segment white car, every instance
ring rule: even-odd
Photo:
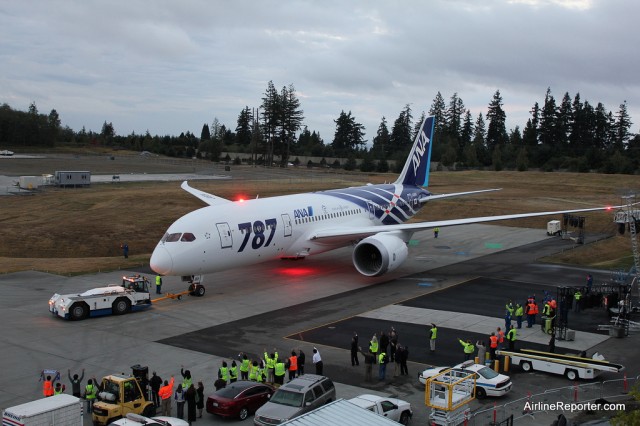
[[[151,418],[145,417],[137,414],[129,413],[123,418],[110,423],[110,425],[125,426],[143,425],[152,426],[187,426],[190,424],[186,421],[178,418],[162,416],[155,416]]]
[[[407,425],[412,416],[412,412],[410,403],[399,399],[383,397],[369,394],[362,394],[347,401],[358,406],[405,425]]]
[[[452,367],[437,367],[425,370],[419,375],[419,380],[422,384],[426,384],[426,380],[437,375],[446,370],[452,368],[457,370],[476,374],[476,397],[481,399],[487,396],[503,396],[511,390],[512,384],[510,377],[496,372],[487,366],[480,364],[476,364],[470,360]]]

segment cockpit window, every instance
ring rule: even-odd
[[[173,233],[168,235],[165,241],[168,242],[174,242],[179,241],[182,234],[180,233]]]
[[[196,238],[194,234],[190,233],[184,233],[180,241],[185,242],[190,242],[195,240]]]

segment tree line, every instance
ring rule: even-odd
[[[395,163],[394,173],[400,171],[425,112],[415,120],[410,105],[404,107],[391,125],[383,115],[370,144],[364,138],[366,129],[350,111],[341,111],[335,121],[335,133],[327,144],[319,134],[304,125],[304,113],[293,83],[278,90],[270,80],[257,108],[244,107],[239,113],[234,128],[228,127],[216,119],[203,125],[199,138],[188,130],[177,136],[152,136],[148,131],[144,134],[117,135],[112,123],[105,121],[99,133],[62,127],[59,116],[54,108],[48,115],[39,113],[35,104],[31,104],[27,112],[15,110],[5,103],[0,108],[0,144],[15,148],[44,146],[53,147],[60,142],[81,145],[105,145],[178,157],[197,157],[218,161],[223,151],[251,154],[249,163],[286,166],[298,156],[308,156],[328,158],[347,158],[346,163],[334,162],[334,166],[354,169],[359,158],[361,170],[386,172]],[[619,105],[617,112],[608,111],[602,103],[592,104],[577,93],[572,98],[567,91],[558,102],[548,88],[542,105],[535,101],[523,130],[518,126],[507,131],[502,97],[498,89],[488,105],[486,116],[481,112],[474,116],[456,92],[447,100],[438,92],[426,114],[435,116],[435,142],[431,159],[445,167],[500,170],[507,169],[524,171],[532,168],[550,171],[563,169],[577,172],[636,173],[640,170],[640,136],[630,132],[632,124],[625,101]]]

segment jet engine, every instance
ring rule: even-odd
[[[379,276],[395,269],[403,263],[408,258],[408,249],[406,243],[395,235],[383,233],[380,233],[364,239],[357,244],[353,252],[352,259],[354,265],[358,272],[366,276]]]

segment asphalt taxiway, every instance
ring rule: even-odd
[[[338,397],[348,398],[366,392],[396,395],[413,403],[414,424],[426,424],[428,410],[424,406],[424,391],[417,381],[418,372],[431,365],[452,365],[462,360],[462,349],[456,338],[479,338],[504,325],[504,304],[508,299],[516,301],[559,285],[581,285],[587,272],[582,269],[536,263],[536,259],[567,247],[568,242],[546,236],[544,231],[484,225],[470,225],[444,229],[437,240],[428,232],[417,233],[411,243],[409,260],[399,269],[386,276],[372,279],[360,276],[351,265],[349,247],[299,261],[278,261],[206,276],[207,294],[201,298],[189,297],[157,303],[150,310],[118,317],[104,317],[69,323],[54,317],[47,311],[47,301],[53,293],[73,293],[119,281],[122,275],[143,271],[121,271],[73,277],[63,277],[37,272],[24,272],[0,276],[0,321],[2,325],[3,344],[0,383],[9,384],[0,388],[0,409],[41,397],[40,370],[51,369],[78,374],[83,367],[87,378],[118,372],[130,372],[131,365],[144,364],[164,378],[179,374],[181,365],[190,369],[195,379],[205,382],[205,394],[210,393],[220,361],[235,359],[240,351],[256,356],[275,348],[282,354],[301,347],[307,355],[306,371],[312,371],[311,351],[314,346],[321,350],[326,374],[337,382]],[[371,334],[393,327],[398,331],[400,342],[410,348],[409,376],[393,378],[390,373],[384,382],[364,383],[364,366],[352,367],[349,360],[349,343],[354,330],[360,335],[360,345],[365,349]],[[610,360],[626,365],[629,378],[640,374],[636,351],[638,336],[616,340],[596,331],[577,316],[569,327],[581,332],[566,350],[600,351]],[[565,378],[535,373],[527,375],[514,371],[514,390],[496,403],[501,404],[529,393],[568,385]],[[546,339],[538,326],[522,333],[522,343],[542,348]],[[428,354],[427,325],[433,322],[441,323],[436,355]],[[177,292],[185,288],[178,278],[165,277],[163,290]],[[221,424],[225,421],[206,414],[197,424]],[[605,314],[595,309],[580,316],[607,321]],[[596,282],[609,279],[608,274],[595,272]],[[473,409],[480,409],[494,400],[473,403]],[[539,424],[541,417],[523,424]]]

